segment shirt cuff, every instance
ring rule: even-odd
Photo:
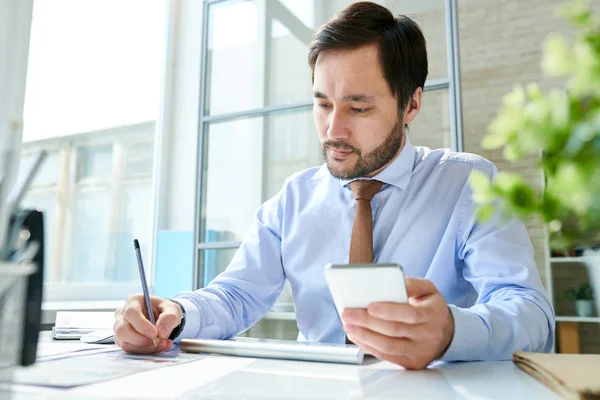
[[[473,310],[457,307],[454,305],[448,305],[454,319],[454,334],[450,345],[440,360],[445,361],[473,361],[482,359],[482,355],[488,346],[488,342],[489,332],[482,320]]]
[[[180,334],[174,340],[175,343],[179,343],[183,339],[189,339],[198,337],[200,329],[200,312],[198,307],[191,301],[185,298],[179,297],[173,297],[173,299],[177,301],[182,305],[185,310],[186,316],[186,322],[184,328]]]

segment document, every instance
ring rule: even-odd
[[[99,330],[112,330],[115,321],[113,312],[84,312],[58,311],[56,315],[55,324],[53,328],[53,339],[80,339],[82,335]]]
[[[14,383],[18,384],[60,388],[70,388],[109,380],[148,370],[166,367],[198,360],[202,358],[196,355],[180,353],[177,348],[167,352],[153,355],[134,355],[118,350],[96,354],[65,358],[44,362],[40,362],[26,368],[16,369],[14,377]]]
[[[180,343],[180,350],[195,353],[208,353],[249,357],[283,359],[353,364],[362,364],[364,357],[364,353],[357,345],[325,344],[293,341],[250,338],[239,337],[229,340],[193,339],[183,339]]]
[[[117,350],[118,346],[105,345],[89,344],[78,341],[65,343],[66,342],[39,342],[38,344],[36,358],[37,362],[46,361],[53,359],[75,356],[86,355],[97,353]]]

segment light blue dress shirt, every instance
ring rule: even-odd
[[[497,171],[492,163],[480,156],[443,149],[435,150],[413,146],[408,139],[399,156],[374,178],[385,183],[372,201],[375,262],[401,263],[407,276],[426,278],[432,281],[448,303],[455,322],[455,334],[442,360],[491,360],[510,359],[514,350],[549,352],[553,347],[555,318],[534,261],[532,244],[523,223],[513,219],[506,223],[478,223],[475,218],[476,209],[468,179],[472,170],[478,170],[493,178]],[[175,297],[186,309],[186,324],[180,338],[230,338],[247,329],[261,319],[275,304],[287,278],[291,284],[300,334],[299,339],[314,342],[345,343],[345,334],[323,274],[326,263],[347,263],[352,225],[355,213],[355,200],[347,181],[334,178],[324,165],[300,172],[288,178],[280,192],[258,209],[254,223],[228,267],[205,288],[192,292],[182,292]]]

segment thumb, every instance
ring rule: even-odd
[[[437,290],[431,281],[423,278],[405,277],[408,298],[412,298],[417,299],[431,295],[437,293]]]
[[[181,313],[180,309],[178,305],[168,300],[165,300],[159,304],[157,308],[160,313],[156,322],[156,326],[158,330],[158,337],[164,339],[168,338],[172,331],[179,325],[181,318]]]

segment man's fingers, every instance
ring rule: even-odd
[[[129,323],[123,321],[123,323],[117,324],[115,327],[115,336],[119,338],[121,342],[126,342],[132,345],[142,347],[147,346],[154,345],[152,340],[136,331]]]
[[[425,314],[423,310],[410,304],[389,303],[385,303],[374,303],[370,304],[367,310],[370,316],[387,321],[400,322],[407,324],[419,324],[424,322]]]
[[[387,303],[382,302],[380,303],[371,303],[367,309],[345,309],[342,313],[342,318],[345,323],[353,323],[356,321],[362,321],[361,325],[365,325],[364,321],[370,317],[391,322],[398,322],[415,325],[423,323],[426,316],[426,312],[420,308],[409,304],[402,304],[389,302]]]
[[[358,340],[354,343],[358,346],[366,353],[364,354],[369,354],[375,357],[380,360],[389,361],[399,365],[405,367],[410,364],[410,357],[402,355],[394,356],[389,355],[381,352],[373,347],[370,346],[366,343]]]
[[[137,346],[128,342],[124,341],[120,341],[120,346],[122,350],[130,353],[141,354],[151,354],[168,350],[172,346],[172,342],[168,340],[161,340],[157,349],[152,342],[150,345],[144,346]]]
[[[414,350],[414,341],[406,338],[395,338],[389,337],[359,326],[350,325],[344,328],[348,336],[352,341],[356,343],[355,340],[366,344],[370,347],[376,350],[379,354],[398,355],[409,355],[412,348]]]
[[[124,318],[136,331],[150,339],[156,338],[158,334],[156,327],[146,318],[142,311],[143,310],[142,305],[139,300],[131,300],[128,304],[123,313]]]
[[[406,277],[405,279],[407,290],[407,294],[409,298],[417,299],[423,297],[434,294],[438,292],[437,290],[431,281],[427,279],[410,277]]]
[[[419,323],[418,325],[386,320],[375,317],[366,312],[364,313],[356,314],[344,319],[344,323],[359,326],[381,334],[386,336],[395,337],[400,337],[416,339],[423,333],[423,328]]]
[[[400,354],[398,355],[385,353],[372,346],[368,343],[359,339],[353,337],[349,334],[349,338],[367,354],[369,354],[379,359],[391,362],[399,365],[407,369],[420,369],[425,368],[428,364],[419,359],[415,359],[414,355],[406,354]]]

